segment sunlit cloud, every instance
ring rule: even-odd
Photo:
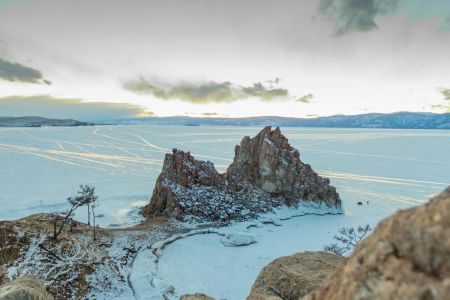
[[[307,103],[312,103],[310,102],[314,99],[314,95],[310,93],[310,94],[305,95],[296,100],[296,102]]]
[[[433,109],[437,112],[446,113],[450,113],[450,89],[444,88],[438,88],[439,91],[444,98],[444,103],[442,104],[435,104],[431,105],[432,109]]]
[[[212,81],[204,83],[199,83],[183,82],[175,84],[159,83],[154,83],[144,79],[144,77],[134,81],[127,81],[122,85],[125,89],[141,95],[152,95],[158,99],[167,100],[179,100],[198,104],[211,103],[227,103],[248,98],[255,97],[266,101],[284,99],[290,96],[287,89],[279,88],[274,88],[273,83],[278,84],[278,79],[275,81],[268,81],[271,83],[269,87],[260,82],[255,83],[251,86],[245,87],[227,82],[223,82],[219,83]]]
[[[0,109],[1,115],[14,117],[19,116],[39,116],[62,119],[75,119],[83,121],[93,121],[114,119],[140,117],[144,117],[152,115],[153,113],[139,106],[132,104],[105,102],[85,102],[79,99],[56,98],[49,95],[38,95],[34,96],[13,96],[0,98]]]
[[[441,93],[444,97],[445,100],[450,100],[450,89],[443,89],[442,88]]]

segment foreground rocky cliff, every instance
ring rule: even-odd
[[[299,259],[308,256],[322,257],[323,252],[311,253],[301,253],[276,260],[263,269],[253,287],[249,299],[292,299],[315,300],[338,299],[379,299],[383,300],[394,299],[450,299],[450,186],[448,188],[425,205],[398,212],[380,223],[371,235],[359,244],[354,250],[352,255],[336,267],[317,262],[312,259],[306,261]],[[319,275],[329,273],[325,281],[318,285]],[[313,265],[326,266],[315,272],[304,272],[312,269]],[[337,268],[334,272],[330,272],[333,268]],[[329,253],[330,257],[336,256]]]
[[[318,287],[330,272],[334,271],[343,261],[343,257],[331,253],[323,252],[306,252],[295,254],[291,256],[282,257],[275,260],[263,268],[252,287],[251,292],[247,300],[265,300],[269,299],[274,300],[296,300],[310,292]]]
[[[235,147],[235,156],[233,162],[224,174],[218,173],[211,162],[198,161],[189,153],[174,149],[172,154],[166,154],[162,171],[157,180],[153,193],[150,204],[145,207],[144,212],[145,217],[153,217],[162,215],[176,217],[181,220],[190,217],[203,221],[217,221],[226,222],[232,220],[244,220],[257,217],[261,213],[270,212],[272,208],[284,205],[296,205],[302,200],[333,208],[340,208],[341,202],[339,195],[328,179],[318,176],[309,165],[301,161],[299,151],[290,145],[287,138],[282,135],[279,128],[273,130],[269,125],[254,137],[244,137],[239,146]]]
[[[322,284],[318,290],[308,295],[304,299],[310,300],[331,299],[450,299],[450,185],[448,188],[425,205],[398,212],[391,217],[381,222],[370,236],[358,245],[348,260],[329,276],[327,281]]]

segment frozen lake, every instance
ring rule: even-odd
[[[98,212],[105,215],[97,221],[103,226],[127,226],[141,221],[135,210],[149,201],[156,179],[161,169],[164,154],[173,148],[177,148],[192,152],[196,158],[213,161],[219,171],[224,171],[233,158],[235,145],[246,135],[254,136],[261,128],[243,127],[202,127],[140,125],[126,126],[23,128],[0,128],[0,220],[7,220],[19,218],[33,213],[59,211],[67,207],[65,199],[76,192],[80,184],[92,184],[96,186],[100,201]],[[422,203],[432,195],[442,190],[449,184],[450,172],[450,131],[428,130],[329,129],[282,128],[282,132],[288,137],[292,145],[300,150],[302,160],[312,165],[319,174],[329,178],[343,198],[346,215],[358,214],[362,208],[355,205],[357,201],[369,201],[370,214],[376,221],[398,209]],[[86,214],[82,208],[77,215],[77,219],[84,220]]]

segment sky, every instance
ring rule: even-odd
[[[170,0],[0,0],[0,116],[39,115],[49,117],[70,117],[82,120],[102,120],[133,117],[182,115],[216,117],[278,116],[303,117],[401,111],[450,112],[450,0]]]

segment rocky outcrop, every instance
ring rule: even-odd
[[[226,222],[232,220],[244,220],[254,218],[262,213],[271,211],[275,207],[286,205],[295,205],[302,201],[321,203],[333,208],[340,208],[341,201],[334,187],[330,186],[330,181],[317,175],[308,164],[303,163],[300,159],[300,153],[290,145],[287,138],[282,135],[279,127],[274,130],[270,126],[265,128],[253,138],[244,137],[239,146],[235,147],[235,156],[233,162],[224,174],[219,174],[211,162],[197,161],[190,153],[174,149],[171,154],[166,154],[162,171],[157,180],[152,196],[150,204],[145,207],[143,212],[146,217],[153,217],[162,215],[176,217],[181,220],[190,217],[204,221],[217,221]]]
[[[195,294],[182,295],[180,298],[180,300],[215,300],[215,298],[210,297],[204,294],[199,293],[195,293]]]
[[[334,271],[342,262],[344,258],[337,255],[325,252],[304,252],[285,257],[278,258],[262,269],[253,286],[247,300],[264,300],[268,299],[277,300],[296,300],[317,288],[329,273]]]
[[[185,190],[197,186],[201,186],[207,189],[210,187],[214,188],[219,187],[223,187],[224,183],[223,177],[215,169],[213,163],[196,160],[189,152],[185,152],[174,149],[172,154],[166,154],[163,165],[163,171],[159,176],[153,192],[150,204],[145,207],[144,211],[144,215],[149,215],[153,216],[160,215],[177,215],[181,213],[180,208],[183,204]]]
[[[0,300],[51,300],[54,298],[49,294],[47,293],[45,288],[44,281],[32,276],[28,275],[26,276],[20,277],[10,282],[5,284],[0,287]]]
[[[237,191],[244,188],[244,182],[259,187],[264,191],[271,194],[282,195],[288,203],[295,203],[300,199],[305,200],[322,201],[332,206],[340,205],[340,199],[334,187],[330,186],[330,180],[317,175],[308,164],[304,164],[300,159],[300,153],[290,145],[287,138],[283,135],[278,127],[274,130],[269,127],[265,127],[260,133],[253,138],[246,137],[242,140],[240,145],[235,147],[235,155],[233,163],[230,165],[225,175],[227,182],[231,184]]]
[[[359,244],[345,263],[338,267],[318,289],[304,297],[303,300],[338,299],[440,299],[450,299],[450,186],[446,190],[425,205],[398,212],[391,217],[381,222],[370,236]]]

